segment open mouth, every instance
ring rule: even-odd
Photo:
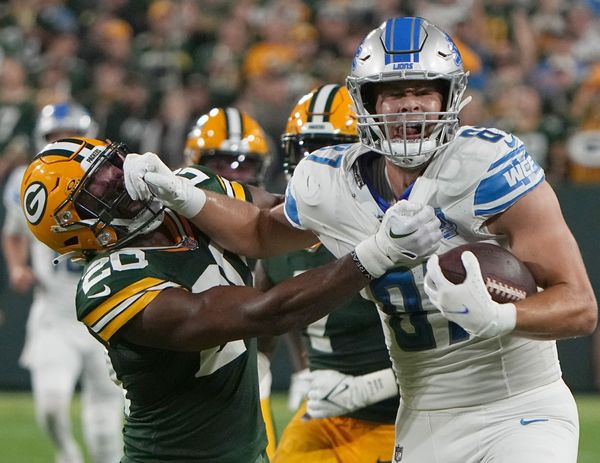
[[[406,123],[405,125],[406,139],[410,139],[421,138],[422,134],[425,131],[423,122],[415,122],[413,123]],[[400,133],[400,135],[405,135],[402,133]],[[402,129],[401,132],[404,132]]]
[[[390,126],[388,130],[391,132],[391,138],[395,141],[413,141],[420,140],[428,135],[426,125],[421,121],[417,122],[407,122],[403,124],[396,125]]]

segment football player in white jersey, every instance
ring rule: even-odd
[[[32,240],[19,203],[20,183],[26,166],[20,166],[12,172],[4,192],[6,215],[3,231],[3,250],[9,271],[10,284],[16,291],[26,292],[34,287],[34,296],[27,323],[25,344],[20,363],[30,371],[37,420],[55,446],[57,463],[83,463],[83,456],[71,430],[70,407],[77,382],[81,379],[82,421],[85,441],[89,455],[94,463],[117,463],[123,454],[121,433],[123,409],[123,396],[121,390],[110,378],[110,370],[103,348],[89,336],[84,326],[77,321],[75,309],[75,290],[83,268],[68,261],[53,266],[54,252],[39,241]],[[34,134],[37,151],[41,149],[57,137],[92,134],[96,131],[94,121],[83,107],[73,102],[63,102],[44,106],[38,118]]]
[[[377,302],[402,399],[396,422],[396,442],[392,461],[406,463],[544,462],[551,461],[576,463],[579,428],[575,400],[562,379],[554,340],[591,334],[597,325],[597,303],[575,239],[564,221],[556,195],[519,138],[497,129],[458,125],[467,79],[459,52],[449,35],[421,17],[391,18],[367,35],[357,50],[347,84],[357,108],[360,143],[315,151],[298,165],[287,189],[284,211],[289,222],[298,228],[313,230],[333,254],[342,255],[379,225],[380,216],[390,207],[405,208],[405,225],[403,239],[425,233],[411,224],[420,206],[434,208],[443,232],[437,254],[467,242],[490,241],[506,247],[530,267],[541,291],[516,303],[498,304],[487,293],[476,258],[468,251],[462,257],[468,275],[464,283],[453,285],[443,278],[435,255],[427,261],[423,256],[407,253],[404,263],[386,272],[357,247],[354,254],[366,272],[374,277],[366,293]],[[281,206],[266,214],[234,201],[220,201],[210,193],[203,195],[204,207],[192,221],[235,253],[259,255],[282,251],[263,233],[282,216]],[[187,188],[158,166],[142,166],[139,160],[127,173],[133,183],[140,182],[169,204],[186,201]]]

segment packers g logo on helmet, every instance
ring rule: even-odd
[[[220,175],[228,179],[253,184],[259,184],[263,181],[266,170],[270,162],[270,156],[267,136],[256,120],[244,112],[232,107],[225,108],[215,108],[200,117],[188,135],[186,142],[185,156],[189,164],[198,164],[206,166],[212,169]]]
[[[47,203],[48,193],[43,183],[39,182],[33,182],[28,186],[23,195],[23,210],[27,219],[27,221],[33,225],[37,225],[42,220],[44,212],[45,212]]]
[[[163,206],[156,200],[144,202],[132,200],[125,190],[122,167],[127,151],[123,144],[112,143],[102,140],[79,137],[72,137],[49,144],[37,155],[25,171],[21,184],[21,203],[29,228],[35,237],[60,254],[73,253],[73,256],[83,257],[97,251],[121,246],[136,236],[151,230],[162,222]]]
[[[326,146],[358,142],[357,123],[352,100],[346,87],[335,84],[327,84],[313,90],[301,98],[291,112],[287,122],[286,130],[281,139],[282,147],[284,151],[284,171],[290,176],[299,162],[311,152]]]

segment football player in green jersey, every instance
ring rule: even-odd
[[[211,169],[218,175],[231,181],[244,183],[252,196],[252,202],[261,208],[270,208],[284,201],[283,196],[271,194],[258,186],[263,184],[267,169],[271,161],[271,153],[267,135],[258,122],[246,112],[233,107],[214,108],[199,117],[187,136],[184,154],[188,165],[200,165]],[[258,356],[257,361],[261,409],[266,431],[268,443],[266,451],[269,459],[273,458],[277,442],[277,436],[272,415],[270,398],[271,394],[272,376],[270,366],[270,358],[275,347],[274,336],[257,338]],[[253,271],[255,261],[250,259],[249,263]]]
[[[344,307],[305,327],[302,332],[310,374],[306,372],[292,378],[300,378],[308,398],[307,403],[299,408],[283,434],[274,458],[273,463],[311,462],[320,463],[334,463],[340,461],[347,463],[387,461],[394,449],[394,423],[399,401],[398,390],[385,343],[380,320],[375,305],[357,294]],[[344,86],[329,84],[315,89],[301,98],[291,112],[282,139],[284,154],[284,169],[289,178],[299,161],[311,152],[326,146],[357,142],[356,118],[349,93]],[[264,290],[295,275],[333,261],[335,257],[323,246],[319,244],[307,249],[260,261],[256,268],[256,281],[259,288]],[[296,404],[299,399],[290,397]],[[298,389],[293,384],[291,390]]]
[[[392,267],[411,253],[428,252],[438,240],[405,238],[406,222],[433,233],[439,228],[433,215],[421,214],[406,218],[406,206],[390,208],[376,233],[359,244],[352,252],[329,264],[282,283],[264,293],[247,285],[251,274],[243,258],[219,246],[218,242],[201,232],[191,221],[205,206],[206,194],[199,187],[248,201],[248,189],[201,168],[187,167],[172,173],[155,154],[130,155],[122,144],[99,140],[74,137],[47,145],[26,169],[21,186],[21,205],[30,229],[35,237],[66,258],[84,260],[85,268],[76,293],[77,317],[99,341],[106,345],[116,374],[131,401],[124,427],[124,463],[162,461],[240,463],[266,461],[264,427],[259,408],[255,336],[280,333],[312,323],[346,301],[369,283],[369,278]],[[273,222],[268,232],[273,251],[314,244],[315,238],[311,232],[289,232],[287,227]],[[166,188],[177,193],[160,202],[157,198],[139,199],[140,187],[156,184],[156,176],[170,184]],[[127,172],[141,173],[138,162],[147,167],[142,176],[133,178]],[[249,207],[248,211],[260,213],[260,209]],[[133,179],[138,189],[130,187]]]

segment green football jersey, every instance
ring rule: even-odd
[[[130,319],[143,310],[164,289],[178,287],[196,293],[218,286],[251,284],[251,274],[244,259],[219,247],[184,219],[170,212],[167,219],[172,229],[181,232],[182,245],[166,248],[125,248],[98,255],[88,263],[78,286],[77,299],[78,318],[85,323],[92,334],[105,343],[118,379],[123,385],[130,403],[124,426],[125,456],[122,462],[208,462],[239,463],[253,461],[261,455],[266,446],[264,426],[260,411],[256,362],[256,343],[254,339],[233,341],[198,352],[183,352],[141,346],[126,342],[116,334]],[[200,186],[244,199],[248,192],[239,184],[222,179],[205,170],[187,168],[178,173],[197,180]]]
[[[333,369],[345,374],[356,376],[392,367],[386,346],[378,312],[374,304],[356,294],[349,303],[303,329],[303,334],[309,368],[313,370],[320,369]],[[314,248],[295,252],[263,260],[263,266],[270,280],[276,284],[310,269],[327,264],[336,259],[323,245]],[[359,419],[385,423],[394,423],[400,398],[396,397],[372,405],[347,415]]]

